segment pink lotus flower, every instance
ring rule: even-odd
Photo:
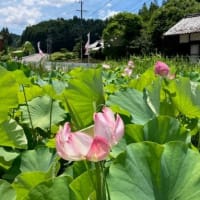
[[[134,65],[134,62],[131,60],[129,60],[128,63],[128,67],[132,68],[136,67]]]
[[[123,70],[125,71],[121,74],[124,76],[126,76],[130,77],[131,76],[133,71],[132,68],[127,67]]]
[[[122,137],[124,133],[124,125],[122,120],[118,114],[117,113],[116,120],[114,114],[110,108],[106,107],[103,108],[103,113],[98,113],[94,114],[94,122],[95,120],[94,129],[95,135],[97,135],[101,136],[106,139],[111,147],[116,144],[118,143],[118,142]]]
[[[167,76],[169,73],[169,69],[168,65],[163,62],[159,61],[157,61],[155,65],[154,71],[155,69],[155,74],[162,76]]]
[[[84,132],[79,131],[77,132],[71,132],[71,129],[69,123],[65,123],[64,127],[59,130],[56,136],[56,146],[57,152],[59,156],[66,160],[70,160],[74,161],[86,159],[92,161],[98,161],[106,159],[110,151],[111,147],[115,144],[120,140],[124,133],[124,125],[122,120],[119,115],[116,116],[116,120],[113,112],[109,108],[105,107],[103,109],[103,113],[94,113],[94,132],[92,136]]]

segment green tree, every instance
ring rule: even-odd
[[[134,44],[131,42],[139,38],[141,29],[142,29],[142,18],[137,15],[131,13],[125,12],[123,12],[116,15],[115,15],[109,19],[106,27],[103,31],[103,37],[105,45],[105,54],[109,57],[114,58],[118,58],[122,57],[127,56],[134,53]]]
[[[1,31],[0,32],[0,33],[3,37],[4,42],[4,46],[5,50],[10,44],[11,46],[12,40],[12,38],[7,27],[3,27]]]
[[[154,13],[155,12],[156,12],[159,7],[157,1],[155,0],[148,6],[147,6],[145,2],[142,7],[139,11],[138,13],[141,17],[143,21],[143,28],[141,32],[141,36],[135,41],[134,40],[135,48],[137,48],[141,54],[147,54],[151,53],[152,49],[152,45],[151,34],[149,27],[151,26],[149,24]]]
[[[35,51],[33,46],[30,41],[26,41],[23,45],[23,51],[25,55],[29,55],[34,53]]]

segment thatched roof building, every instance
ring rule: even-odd
[[[200,14],[192,14],[194,15],[189,15],[186,17],[182,19],[173,26],[166,32],[163,34],[165,38],[165,44],[169,46],[170,44],[171,46],[171,50],[175,52],[172,53],[182,54],[181,55],[189,56],[192,61],[199,61],[200,57]]]
[[[199,33],[200,31],[200,14],[195,14],[197,15],[190,15],[185,18],[182,19],[168,30],[168,31],[164,33],[164,36],[175,35],[187,34],[194,33]]]

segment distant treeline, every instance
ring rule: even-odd
[[[95,19],[89,19],[87,20],[83,19],[81,23],[81,19],[75,16],[73,19],[67,19],[59,18],[55,20],[45,21],[35,25],[27,27],[23,32],[21,38],[21,43],[22,45],[25,41],[29,41],[36,47],[37,42],[40,41],[42,49],[46,52],[48,51],[53,52],[58,51],[62,48],[65,48],[70,51],[73,51],[75,47],[79,48],[80,46],[81,36],[83,42],[83,46],[87,39],[88,32],[90,32],[91,37],[91,41],[99,40],[102,36],[102,32],[106,25],[106,21],[98,19],[94,20]]]
[[[101,39],[104,39],[105,47],[103,51],[108,57],[117,58],[131,55],[132,54],[149,54],[157,52],[168,52],[165,45],[163,45],[163,33],[185,16],[189,14],[200,12],[200,5],[199,0],[163,0],[162,6],[159,6],[156,0],[154,0],[148,5],[144,3],[138,14],[128,13],[129,12],[120,13],[106,20],[94,19],[84,19],[82,20],[76,16],[71,19],[67,19],[59,18],[54,20],[44,21],[32,26],[28,26],[23,32],[20,39],[15,34],[11,38],[7,36],[9,40],[8,44],[18,44],[19,46],[23,44],[27,41],[30,41],[37,51],[37,42],[40,41],[41,49],[45,52],[51,53],[64,49],[69,51],[80,52],[80,42],[82,36],[82,46],[84,51],[84,46],[87,40],[87,35],[90,31],[91,42]],[[8,36],[8,29],[6,33]],[[134,3],[133,8],[134,10]]]

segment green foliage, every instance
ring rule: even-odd
[[[176,119],[171,117],[165,116],[161,116],[160,114],[160,116],[153,119],[149,121],[145,124],[143,126],[139,126],[134,124],[131,124],[126,126],[126,130],[127,134],[126,135],[129,139],[129,143],[135,142],[150,141],[155,142],[161,144],[167,143],[168,142],[177,140],[185,142],[191,142],[189,141],[188,140],[188,132],[185,127],[182,126],[180,122]]]
[[[26,41],[30,41],[33,45],[36,50],[37,48],[37,44],[38,40],[41,41],[41,49],[46,49],[46,42],[48,39],[51,50],[51,52],[50,53],[58,51],[62,48],[66,48],[67,50],[72,51],[77,41],[80,42],[80,29],[81,19],[76,17],[73,17],[73,19],[68,19],[68,20],[61,18],[56,19],[54,20],[44,21],[32,26],[28,26],[23,32],[21,38],[21,44],[22,44]],[[96,19],[97,20],[91,19],[86,19],[88,20],[83,19],[82,22],[84,28],[83,29],[83,40],[86,41],[87,39],[87,33],[91,31],[91,42],[97,40],[101,38],[102,32],[106,22],[102,20]]]
[[[59,103],[58,101],[54,101],[54,100],[47,96],[41,96],[43,97],[38,97],[33,99],[33,100],[28,103],[29,110],[27,110],[27,106],[23,106],[21,107],[22,115],[22,123],[28,124],[31,128],[31,122],[32,124],[33,128],[37,128],[37,127],[42,129],[45,130],[51,129],[51,126],[59,123],[60,122],[64,121],[64,120],[66,116],[66,112],[62,109],[60,108]],[[30,120],[31,117],[31,121]]]
[[[67,89],[64,91],[63,96],[63,101],[65,101],[71,116],[73,125],[75,129],[81,129],[89,125],[93,122],[93,113],[101,108],[104,103],[104,99],[103,88],[101,73],[101,68],[93,69],[82,69],[78,68],[71,71],[70,75],[72,76],[71,80],[69,81],[69,85]]]
[[[16,195],[15,191],[12,187],[8,182],[4,180],[0,180],[0,190],[1,198],[4,199],[10,200],[14,200],[16,199]]]
[[[4,169],[9,169],[11,166],[14,160],[18,157],[19,153],[10,151],[6,151],[3,147],[0,147],[0,167]]]
[[[106,27],[103,32],[103,37],[105,45],[105,54],[109,57],[114,58],[118,58],[122,57],[126,55],[129,55],[133,53],[133,48],[135,48],[130,45],[131,42],[139,37],[142,26],[142,22],[140,17],[134,14],[133,14],[125,12],[124,13],[120,13],[110,18]]]
[[[56,163],[56,155],[54,151],[44,147],[41,147],[34,150],[29,150],[21,154],[21,161],[20,170],[23,172],[28,172],[35,171],[46,172],[53,171],[49,174],[53,175],[56,174],[56,167],[54,166]]]
[[[72,200],[76,200],[73,195],[69,187],[70,181],[71,183],[71,178],[66,176],[61,176],[53,179],[47,180],[46,180],[43,182],[42,182],[33,188],[29,193],[25,199],[26,200],[40,199],[41,200],[56,200],[54,199],[65,200],[67,199]]]
[[[91,196],[95,189],[93,183],[95,180],[94,172],[92,171],[87,171],[75,179],[71,182],[70,187],[75,194],[76,198],[76,200],[84,200]]]
[[[12,184],[12,187],[15,189],[17,196],[16,200],[23,200],[34,187],[42,182],[43,182],[51,177],[49,174],[39,171],[35,171],[31,172],[27,172],[21,173],[17,176]]]
[[[111,199],[118,200],[136,200],[140,199],[145,200],[157,199],[159,200],[182,199],[199,200],[199,177],[198,173],[200,165],[200,158],[199,153],[195,152],[187,147],[185,144],[178,142],[171,142],[163,146],[155,143],[146,142],[142,143],[132,144],[128,146],[126,151],[118,156],[114,163],[111,166],[109,171],[108,182],[110,189]],[[194,176],[190,175],[194,174]]]
[[[0,95],[0,122],[4,122],[3,121],[8,119],[8,114],[11,108],[13,108],[17,106],[18,102],[17,96],[18,86],[11,72],[9,72],[1,67],[0,68],[0,78],[1,76],[0,83],[1,92]]]
[[[0,125],[0,198],[15,200],[31,200],[37,199],[46,200],[63,199],[78,200],[97,199],[95,190],[100,179],[96,175],[95,164],[88,161],[71,162],[59,158],[55,149],[55,135],[62,123],[69,122],[73,130],[79,130],[84,129],[89,135],[91,130],[88,126],[93,125],[93,113],[100,110],[105,103],[121,116],[125,125],[125,136],[112,150],[107,160],[103,161],[105,173],[107,177],[107,185],[112,200],[124,199],[128,200],[153,199],[165,200],[180,199],[198,200],[200,191],[199,180],[200,158],[198,150],[200,149],[199,132],[199,97],[200,71],[197,66],[177,59],[164,59],[159,55],[151,57],[130,57],[134,62],[135,67],[131,76],[127,77],[122,75],[124,69],[127,65],[127,59],[120,62],[108,61],[110,69],[101,68],[101,65],[92,68],[77,67],[67,72],[60,69],[47,72],[32,71],[26,66],[10,62],[1,64],[5,67],[0,69],[1,80],[0,85],[1,90],[0,97],[1,108]],[[176,73],[176,78],[172,80],[154,74],[153,66],[157,60],[162,60],[170,66],[170,73]]]
[[[51,54],[51,61],[64,61],[71,60],[76,58],[75,54],[72,52],[55,52]]]
[[[35,51],[33,46],[30,41],[25,41],[25,43],[23,45],[23,49],[24,55],[29,55],[34,53]]]
[[[110,106],[117,106],[117,108],[115,108],[115,111],[121,113],[121,109],[124,110],[128,111],[128,112],[131,117],[131,121],[138,124],[144,124],[155,116],[155,115],[151,109],[149,108],[144,99],[143,93],[138,91],[134,89],[128,89],[125,91],[119,92],[113,95],[110,95],[109,100],[108,98],[107,104]]]
[[[0,124],[0,135],[1,139],[0,144],[2,146],[10,147],[22,149],[26,149],[27,147],[27,139],[25,134],[23,128],[19,125],[12,119],[9,121],[5,121]]]

